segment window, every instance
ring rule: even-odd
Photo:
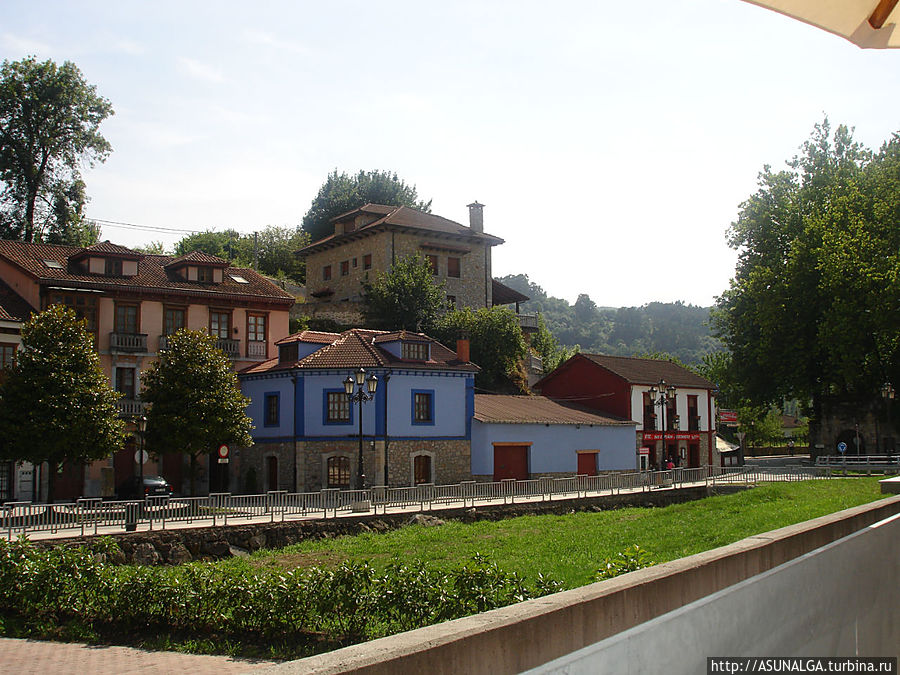
[[[428,391],[412,391],[412,424],[434,424],[434,392],[430,390]]]
[[[181,308],[173,308],[167,307],[164,311],[164,319],[163,334],[167,336],[172,335],[179,330],[185,327],[185,309]]]
[[[414,466],[413,470],[414,476],[414,483],[415,485],[432,482],[432,458],[428,455],[418,455],[414,457]]]
[[[328,457],[327,464],[327,481],[328,487],[335,488],[345,488],[350,486],[350,459],[345,456]]]
[[[460,258],[456,257],[448,257],[447,262],[447,276],[449,277],[460,278]]]
[[[353,259],[352,257],[352,266],[354,269],[358,267],[358,258],[354,257]]]
[[[135,400],[135,368],[116,368],[116,383],[115,387],[117,392],[121,393],[123,398],[130,400]]]
[[[266,393],[264,399],[264,425],[268,427],[277,426],[279,425],[280,401],[280,397],[278,393]]]
[[[326,400],[326,411],[325,424],[349,424],[352,422],[351,417],[351,410],[349,398],[343,390],[333,390],[325,392]]]
[[[197,281],[203,283],[213,283],[213,271],[211,267],[197,267]]]
[[[104,274],[108,276],[122,276],[122,259],[114,259],[106,258],[104,266]]]
[[[423,361],[427,361],[429,357],[429,346],[427,343],[415,342],[403,342],[401,348],[401,358],[409,360]]]
[[[666,407],[666,430],[676,430],[677,426],[677,403],[675,395],[667,398]]]
[[[296,342],[283,345],[279,345],[279,361],[280,363],[297,361],[299,357],[299,350],[297,341]]]
[[[47,267],[51,269],[55,269],[60,270],[64,269],[63,265],[57,261],[50,260],[42,260],[43,264]]]
[[[656,430],[656,420],[655,407],[654,403],[651,399],[649,393],[644,392],[643,397],[643,430]]]
[[[341,276],[347,276],[349,273],[349,261],[342,261],[340,264],[340,272]]]
[[[248,341],[261,342],[266,342],[266,315],[248,314],[248,322],[247,337]]]
[[[210,334],[218,339],[228,339],[230,335],[230,321],[231,317],[229,312],[210,311]]]
[[[234,281],[240,284],[249,284],[248,280],[242,276],[238,275],[232,275],[234,274],[230,275],[229,275]]]
[[[332,272],[331,265],[327,265],[322,268],[322,278],[325,282],[331,280],[332,276]]]
[[[0,370],[2,370],[13,366],[15,361],[15,356],[17,348],[17,344],[0,343]]]
[[[96,336],[97,330],[97,308],[98,302],[96,297],[74,294],[52,294],[49,304],[62,304],[71,308],[75,311],[77,318],[85,321],[86,329]]]
[[[120,305],[116,304],[115,328],[115,332],[121,334],[128,334],[133,335],[138,333],[138,307],[135,305]]]
[[[698,395],[687,395],[688,431],[699,431],[700,426],[699,425],[700,420],[698,410]]]
[[[372,254],[365,254],[363,257],[363,270],[367,270],[371,269],[372,265]]]
[[[437,255],[427,255],[426,258],[431,268],[432,275],[437,276],[439,273],[439,264]]]

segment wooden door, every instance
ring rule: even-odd
[[[577,475],[597,475],[597,452],[582,452],[577,454]]]
[[[506,445],[498,446],[494,445],[494,482],[506,479],[526,480],[528,476],[528,445]]]
[[[699,444],[693,443],[689,445],[689,468],[698,468],[700,465],[700,451]]]
[[[278,462],[277,457],[273,456],[266,457],[267,481],[267,489],[270,491],[274,491],[278,490]]]

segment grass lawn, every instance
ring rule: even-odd
[[[655,562],[665,562],[731,543],[744,538],[882,498],[877,477],[766,484],[744,492],[659,508],[628,508],[611,511],[557,515],[524,516],[496,522],[483,521],[467,524],[452,521],[437,527],[411,526],[387,533],[352,536],[305,542],[277,551],[260,551],[249,558],[224,561],[222,565],[259,568],[334,567],[345,561],[368,562],[379,570],[391,561],[404,562],[420,559],[430,566],[449,569],[459,567],[477,553],[486,555],[508,573],[514,571],[533,581],[540,571],[571,589],[591,582],[600,562],[635,544],[648,551]]]

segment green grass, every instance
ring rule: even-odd
[[[305,542],[277,551],[261,551],[246,559],[228,560],[222,565],[276,567],[338,566],[343,561],[367,562],[380,571],[391,561],[408,562],[417,559],[444,570],[459,567],[477,553],[486,555],[506,572],[516,572],[532,580],[541,572],[571,588],[590,583],[601,562],[635,544],[649,551],[654,561],[664,562],[719,547],[753,535],[783,527],[881,498],[877,477],[768,484],[740,493],[658,508],[626,508],[612,511],[518,517],[496,522],[484,521],[468,524],[452,521],[440,527],[409,526],[390,532]]]

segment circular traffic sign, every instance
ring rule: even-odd
[[[837,444],[837,448],[840,453],[845,453],[848,447],[846,443],[842,441]]]
[[[223,444],[218,447],[218,454],[219,458],[224,459],[228,458],[229,454],[229,447],[225,444]]]

